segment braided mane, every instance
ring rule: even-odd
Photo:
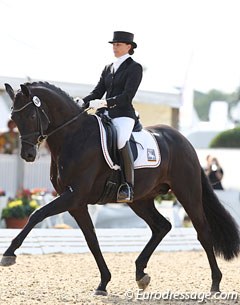
[[[37,81],[39,82],[34,82],[30,83],[28,82],[24,84],[28,87],[39,87],[39,86],[47,88],[52,90],[61,95],[65,98],[69,99],[73,102],[74,102],[73,98],[67,93],[60,88],[55,86],[55,85],[48,83],[49,82]]]

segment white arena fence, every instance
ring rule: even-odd
[[[7,195],[11,195],[12,197],[16,193],[18,181],[17,177],[18,159],[17,155],[8,155],[0,154],[0,188],[5,191]]]
[[[50,154],[40,154],[36,161],[32,163],[28,163],[22,160],[19,155],[8,155],[0,154],[0,188],[5,190],[9,195],[14,195],[17,189],[22,187],[27,188],[45,188],[50,191],[53,190],[50,180]],[[202,167],[206,165],[206,156],[209,154],[218,158],[224,171],[224,174],[222,182],[224,189],[229,191],[231,190],[240,191],[240,172],[237,165],[239,164],[240,149],[196,149]]]
[[[54,189],[50,181],[50,155],[41,155],[32,163],[28,163],[21,159],[19,155],[12,155],[0,154],[0,189],[3,189],[8,197],[12,197],[15,196],[17,190],[21,188],[30,189],[39,188],[43,188],[50,192]],[[240,199],[239,197],[240,181],[239,177],[240,173],[236,165],[238,161],[240,150],[235,150],[197,150],[201,164],[204,166],[205,156],[208,154],[215,156],[219,159],[224,170],[224,175],[223,184],[225,187],[225,191],[220,191],[216,192],[220,200],[236,220],[240,226]],[[172,208],[170,213],[173,213]],[[234,187],[230,188],[232,184]]]
[[[50,155],[40,156],[36,161],[32,163],[28,163],[22,160],[18,155],[14,155],[0,154],[0,188],[4,190],[8,196],[15,196],[17,190],[21,188],[29,189],[38,188],[44,188],[49,191],[53,191],[53,187],[50,181]]]

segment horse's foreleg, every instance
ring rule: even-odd
[[[171,230],[171,226],[170,222],[165,219],[157,210],[154,205],[154,200],[152,199],[147,201],[135,202],[129,205],[135,213],[145,221],[149,226],[152,232],[152,236],[148,243],[138,257],[136,261],[136,279],[139,289],[146,289],[150,281],[150,277],[144,271],[151,256],[154,251],[158,245],[167,233]]]
[[[84,235],[89,248],[93,255],[100,271],[101,277],[101,281],[95,292],[95,295],[107,295],[107,292],[106,287],[108,283],[111,279],[111,275],[109,270],[104,259],[101,251],[99,245],[98,241],[92,221],[86,206],[85,206],[78,210],[70,211],[70,213],[74,218],[78,224],[82,231]]]
[[[63,194],[44,206],[35,211],[30,217],[28,222],[19,234],[12,240],[11,244],[8,248],[3,255],[1,262],[1,266],[8,266],[14,264],[16,259],[15,250],[20,247],[24,240],[27,236],[34,226],[46,218],[66,211],[74,204],[74,195],[71,191],[67,191],[63,193]]]

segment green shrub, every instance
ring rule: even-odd
[[[164,200],[173,201],[177,200],[176,199],[175,195],[170,191],[169,191],[165,194],[160,194],[155,198],[155,202],[156,200],[159,204],[160,203]]]
[[[212,140],[209,146],[211,148],[240,148],[240,127],[239,127],[224,131],[220,133],[214,138]]]

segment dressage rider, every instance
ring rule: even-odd
[[[115,61],[104,68],[98,83],[92,92],[87,96],[83,98],[83,101],[87,107],[91,107],[96,110],[102,108],[106,110],[116,128],[118,139],[117,143],[120,157],[121,169],[123,172],[124,180],[119,188],[117,196],[117,202],[133,202],[134,168],[132,152],[131,151],[129,141],[134,125],[137,120],[136,114],[132,104],[132,101],[137,91],[142,79],[142,66],[131,58],[137,45],[134,41],[134,36],[132,33],[121,31],[115,31],[113,35],[113,39],[108,42],[112,44],[114,55],[116,59]],[[106,92],[105,100],[102,98]]]

